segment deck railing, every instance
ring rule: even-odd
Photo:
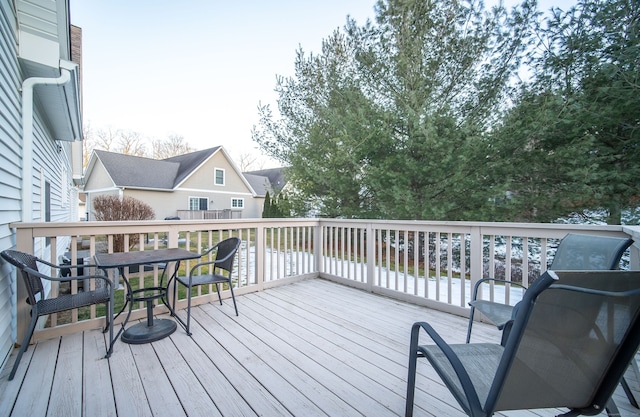
[[[126,222],[18,223],[10,225],[17,231],[16,248],[56,262],[65,252],[73,265],[83,261],[90,265],[93,255],[103,252],[147,250],[168,247],[180,247],[200,253],[228,236],[238,236],[242,241],[234,269],[234,292],[239,295],[306,278],[321,277],[373,292],[461,315],[468,315],[467,304],[472,286],[481,277],[496,276],[527,285],[544,271],[552,260],[559,240],[569,232],[615,236],[630,236],[640,243],[640,227],[543,224],[308,219],[245,219],[207,221],[197,220]],[[63,317],[51,316],[45,328],[36,333],[36,339],[98,327],[104,324],[100,308],[90,307]],[[133,286],[157,285],[162,275],[162,269],[150,267],[125,272]],[[17,281],[18,341],[29,320],[29,307],[24,303],[25,297],[22,283]],[[516,302],[519,294],[503,287],[489,287],[483,297],[490,299],[504,298],[506,302]],[[624,259],[624,267],[640,270],[640,254],[634,245]],[[199,288],[194,303],[204,303],[218,297],[212,288]],[[142,318],[146,312],[142,304],[134,306],[133,318]],[[61,289],[54,286],[50,290],[54,295],[59,291],[80,291],[77,287]],[[124,304],[124,291],[116,292],[116,305]],[[183,294],[178,294],[178,307],[186,305]],[[188,269],[191,263],[181,264],[181,273]],[[164,306],[157,306],[157,312],[163,312]],[[110,270],[113,279],[120,278]],[[226,289],[221,295],[229,297]]]
[[[225,209],[223,210],[179,210],[176,212],[179,219],[188,220],[211,220],[234,219],[238,219],[242,218],[242,210],[237,210]]]

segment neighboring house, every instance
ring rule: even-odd
[[[84,184],[84,191],[86,195],[86,208],[89,220],[95,219],[92,202],[98,195],[113,195],[133,197],[148,204],[154,209],[157,220],[176,216],[185,219],[256,218],[261,217],[264,200],[264,194],[266,177],[251,176],[251,181],[241,173],[223,147],[219,146],[161,160],[133,156],[99,150],[95,150],[85,171]]]
[[[262,208],[260,217],[262,217],[264,209],[264,203],[268,192],[271,200],[280,193],[285,185],[284,176],[284,168],[274,168],[265,170],[246,172],[243,173],[256,192],[262,199]]]
[[[258,195],[265,196],[267,191],[269,192],[272,197],[280,193],[286,185],[284,174],[284,168],[270,168],[272,169],[267,169],[255,171],[244,172],[244,175],[251,184]]]
[[[0,0],[0,167],[0,251],[16,247],[16,237],[9,225],[15,222],[78,221],[78,194],[75,182],[80,180],[82,172],[82,133],[79,65],[71,61],[80,62],[75,42],[79,45],[80,35],[79,28],[74,28],[73,43],[69,18],[69,4],[67,0]],[[0,364],[4,365],[16,339],[16,326],[18,283],[15,270],[0,260]],[[49,241],[43,238],[34,240],[34,255],[51,260]],[[61,251],[65,251],[65,241],[56,245]]]

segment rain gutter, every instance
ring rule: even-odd
[[[51,85],[58,86],[66,84],[71,80],[71,74],[69,70],[60,67],[61,74],[58,78],[35,77],[28,78],[23,81],[22,88],[22,123],[23,133],[22,156],[22,222],[29,222],[33,221],[33,182],[32,178],[33,164],[34,122],[34,87],[44,85]]]

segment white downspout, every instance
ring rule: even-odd
[[[33,160],[33,153],[34,109],[33,90],[35,86],[42,85],[63,85],[67,83],[71,80],[71,76],[70,71],[62,68],[60,77],[56,78],[32,77],[24,80],[22,86],[22,121],[23,133],[22,156],[22,222],[29,222],[33,221],[33,186],[32,182]]]

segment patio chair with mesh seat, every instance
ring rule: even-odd
[[[113,288],[111,280],[105,275],[84,275],[74,276],[68,272],[75,268],[84,268],[83,273],[90,269],[85,265],[65,265],[59,266],[23,252],[12,250],[5,250],[0,253],[3,259],[16,267],[22,277],[28,296],[26,301],[31,307],[31,320],[9,377],[9,381],[13,379],[22,356],[27,349],[36,326],[39,317],[101,303],[105,304],[105,323],[104,332],[110,331],[106,351],[106,357],[110,356],[113,346]],[[62,283],[70,283],[74,281],[85,284],[83,291],[73,294],[61,294],[55,297],[49,297],[45,292],[43,280]],[[39,267],[50,269],[51,276],[40,272]],[[93,281],[94,285],[89,284]]]
[[[220,284],[226,284],[231,294],[236,316],[238,315],[238,311],[233,288],[232,275],[235,256],[241,243],[240,239],[236,237],[231,237],[220,242],[201,254],[201,258],[210,256],[215,250],[215,259],[200,262],[191,268],[186,276],[177,276],[174,283],[174,292],[172,314],[175,314],[177,295],[177,285],[178,283],[186,287],[187,299],[187,319],[185,324],[179,316],[175,316],[185,329],[187,334],[191,335],[190,328],[192,288],[198,286],[211,284],[215,285],[220,305],[222,305],[221,290]]]
[[[618,269],[621,258],[627,248],[633,243],[633,239],[604,236],[579,234],[567,234],[558,245],[553,261],[549,269],[554,270],[609,270]],[[509,291],[509,286],[520,287],[524,292],[526,288],[523,284],[502,279],[490,278],[482,278],[475,284],[470,303],[470,314],[466,342],[470,341],[475,312],[479,311],[492,323],[502,330],[508,321],[512,319],[514,306],[497,301],[478,299],[481,286],[491,282],[505,285],[505,291]]]
[[[411,331],[405,416],[412,416],[416,397],[416,378],[418,358],[426,358],[468,416],[490,416],[499,411],[548,408],[568,408],[562,416],[596,415],[606,409],[610,416],[620,415],[611,397],[640,343],[640,271],[553,271],[549,270],[537,279],[524,295],[510,332],[504,344],[479,343],[447,344],[427,322],[416,322]],[[419,338],[425,332],[433,344],[420,344]]]

